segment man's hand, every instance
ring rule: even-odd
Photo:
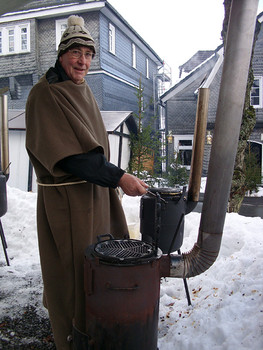
[[[118,185],[121,187],[125,194],[129,195],[130,196],[140,196],[146,193],[146,190],[148,187],[143,181],[136,177],[130,174],[126,173],[120,178]]]

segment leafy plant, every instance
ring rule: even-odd
[[[258,164],[256,155],[252,152],[249,150],[245,156],[245,181],[246,191],[258,191],[258,186],[261,182],[261,170],[259,164]]]
[[[173,162],[168,166],[167,173],[166,177],[168,182],[168,186],[173,187],[175,187],[175,185],[179,185],[182,186],[187,184],[189,179],[189,174],[187,170],[181,163],[181,161],[178,153],[177,153]]]

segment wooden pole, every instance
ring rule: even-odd
[[[8,101],[7,95],[1,95],[1,171],[6,177],[7,180],[9,176],[9,145],[8,126],[8,105],[7,101]]]
[[[191,169],[189,183],[188,197],[188,201],[198,202],[199,198],[200,187],[202,171],[204,151],[205,139],[206,135],[207,119],[208,110],[209,92],[209,88],[199,88],[197,107],[196,114],[196,118],[194,136],[193,150],[191,164]]]

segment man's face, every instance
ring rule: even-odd
[[[69,50],[65,53],[59,57],[59,61],[64,69],[67,75],[73,82],[77,84],[81,84],[89,69],[93,55],[93,51],[89,48],[84,46],[79,46]]]

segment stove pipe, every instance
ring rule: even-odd
[[[208,269],[215,261],[219,252],[227,207],[237,148],[245,96],[249,68],[251,57],[257,9],[258,5],[258,0],[233,0],[232,3],[227,36],[225,54],[219,96],[214,133],[208,172],[206,188],[203,205],[199,230],[198,239],[191,251],[178,256],[170,256],[170,276],[179,278],[192,277],[202,273]]]

